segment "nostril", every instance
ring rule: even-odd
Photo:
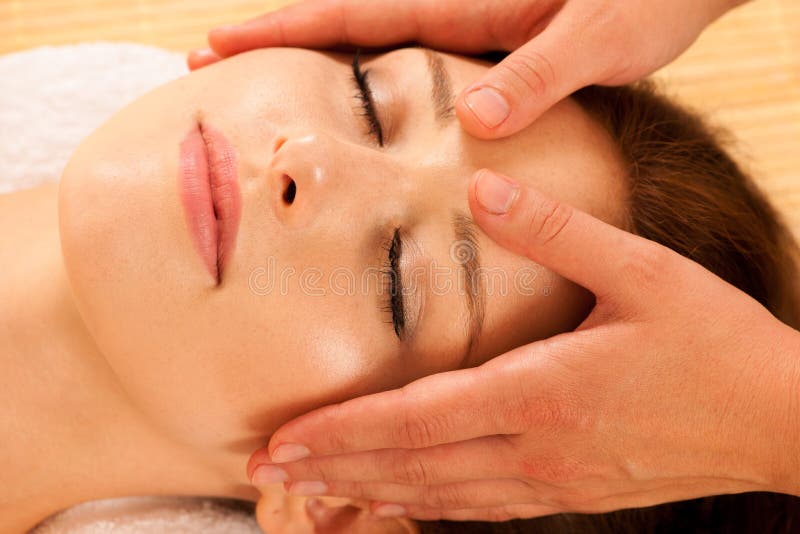
[[[284,174],[282,178],[283,180],[283,193],[282,197],[285,204],[290,205],[293,203],[296,195],[296,185],[294,180],[289,176]]]

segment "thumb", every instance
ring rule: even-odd
[[[532,188],[519,184],[510,178],[485,169],[479,171],[472,177],[468,192],[470,209],[476,222],[486,234],[502,246],[518,254],[523,255],[594,293],[598,300],[612,298],[634,304],[643,289],[637,280],[648,279],[642,267],[653,266],[657,270],[669,249],[614,227],[566,204],[551,198]]]
[[[576,90],[594,81],[590,75],[593,65],[586,65],[586,51],[576,44],[581,41],[563,28],[557,17],[548,28],[494,66],[478,81],[465,89],[456,101],[456,112],[465,130],[479,139],[491,139],[509,136],[525,128],[549,108]]]

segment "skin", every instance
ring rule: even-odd
[[[10,384],[3,392],[3,459],[9,481],[0,497],[0,531],[26,529],[47,515],[81,501],[130,494],[202,494],[257,499],[243,468],[249,454],[285,421],[322,405],[393,388],[434,373],[478,365],[515,346],[576,327],[594,302],[590,293],[476,233],[483,264],[510,278],[525,268],[536,273],[528,293],[487,291],[483,332],[467,354],[465,298],[456,291],[432,291],[431,279],[422,275],[419,287],[429,289],[415,331],[398,340],[375,288],[352,295],[310,295],[295,276],[285,291],[267,291],[252,279],[275,259],[275,270],[317,268],[327,274],[340,267],[356,273],[381,267],[387,253],[382,245],[399,225],[405,239],[402,265],[442,266],[448,280],[457,285],[459,272],[450,252],[454,239],[450,219],[454,209],[468,214],[467,177],[484,166],[500,168],[615,225],[625,222],[623,174],[611,140],[573,102],[565,101],[512,140],[488,142],[465,136],[454,119],[442,125],[433,118],[425,51],[411,48],[365,59],[388,140],[382,148],[367,134],[351,82],[348,56],[293,49],[270,49],[240,55],[162,87],[131,104],[83,142],[67,166],[58,191],[52,186],[1,197],[0,214],[5,228],[21,228],[2,244],[3,264],[14,266],[2,283],[2,371]],[[199,117],[227,137],[235,150],[243,207],[236,247],[219,286],[210,277],[189,236],[178,192],[178,148]],[[489,68],[488,64],[447,55],[443,60],[456,92]],[[285,175],[296,181],[297,193],[292,205],[281,203]],[[300,521],[303,499],[293,498],[285,508],[301,509],[284,522]],[[392,521],[385,528],[409,529],[411,523]],[[280,486],[262,490],[276,503]]]
[[[487,200],[485,188],[495,174],[485,170],[472,179],[469,189],[470,209],[483,230],[498,242],[593,290],[597,304],[576,331],[523,346],[495,358],[480,367],[426,377],[404,387],[316,410],[284,425],[272,437],[269,446],[254,454],[249,465],[256,481],[259,468],[282,469],[287,475],[286,489],[291,495],[303,481],[316,480],[327,485],[321,494],[370,500],[370,510],[378,516],[432,519],[504,521],[566,512],[599,513],[721,494],[764,491],[799,495],[797,444],[800,437],[797,396],[800,386],[800,334],[776,319],[755,300],[677,253],[622,231],[505,176],[497,179],[516,188],[512,203],[501,208]],[[311,451],[304,457],[278,459],[288,444]],[[705,318],[708,302],[726,303],[715,311],[712,325]]]
[[[435,376],[405,388],[316,411],[284,426],[251,459],[249,469],[255,483],[264,478],[287,479],[287,491],[371,498],[373,512],[427,518],[500,520],[566,511],[607,511],[711,494],[769,488],[776,491],[798,492],[795,442],[800,432],[795,397],[799,387],[796,334],[743,294],[692,263],[652,243],[634,239],[590,217],[574,216],[576,208],[527,187],[517,214],[493,211],[499,218],[487,218],[477,199],[477,178],[473,177],[470,208],[483,229],[500,243],[593,290],[598,303],[578,333],[519,348],[477,370]],[[434,0],[394,1],[314,0],[293,5],[242,24],[217,28],[209,33],[210,48],[189,54],[189,66],[195,69],[251,48],[271,46],[386,46],[409,40],[463,53],[502,49],[512,52],[504,61],[471,81],[454,104],[462,127],[476,138],[493,139],[515,134],[576,88],[591,84],[621,84],[642,78],[680,55],[707,25],[743,0],[598,2],[593,0],[459,2]],[[630,369],[645,361],[673,372],[651,384]],[[591,423],[618,431],[586,435]],[[711,388],[705,375],[710,367],[721,380]],[[647,413],[659,414],[655,425],[665,438],[659,440]],[[566,365],[541,366],[533,355]],[[648,384],[628,392],[619,384]],[[387,499],[402,501],[406,506],[383,506]],[[724,370],[717,369],[719,354],[726,354]],[[752,370],[750,361],[770,362]],[[697,311],[714,308],[713,318]],[[465,391],[475,404],[465,407]],[[687,452],[696,443],[696,458]],[[699,424],[685,430],[693,418]]]
[[[512,52],[507,58],[466,85],[460,94],[455,106],[463,128],[476,138],[491,139],[512,135],[529,125],[551,107],[578,89],[591,84],[622,85],[645,77],[676,58],[693,43],[707,25],[746,0],[606,0],[484,0],[467,4],[459,0],[410,0],[402,2],[391,0],[305,0],[239,24],[214,28],[208,35],[210,48],[193,51],[188,57],[189,67],[197,68],[256,47],[291,46],[327,48],[344,45],[371,47],[393,46],[406,42],[417,42],[437,49],[469,54],[498,50]],[[491,98],[487,99],[471,97],[487,93]]]

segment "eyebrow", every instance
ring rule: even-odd
[[[473,219],[463,211],[453,211],[452,222],[455,240],[450,249],[451,259],[459,264],[459,269],[463,282],[458,288],[466,287],[466,298],[468,314],[468,341],[465,353],[459,366],[463,368],[480,336],[483,326],[485,311],[485,298],[481,286],[481,282],[478,275],[481,269],[480,251],[476,237],[477,227]]]
[[[427,59],[428,68],[431,79],[431,96],[433,104],[436,121],[442,128],[455,119],[455,113],[454,109],[455,99],[452,81],[446,68],[444,62],[442,55],[432,50],[426,48],[423,49]]]

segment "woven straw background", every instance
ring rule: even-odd
[[[800,236],[800,0],[756,0],[728,15],[713,25],[684,56],[658,74],[667,82],[672,93],[695,107],[705,110],[715,122],[732,130],[740,142],[736,151],[786,216],[795,233]],[[97,40],[133,41],[183,51],[204,45],[206,31],[215,25],[244,20],[285,4],[288,0],[85,0],[0,0],[0,53],[46,44],[60,44]]]

